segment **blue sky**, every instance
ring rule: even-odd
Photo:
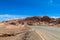
[[[18,15],[31,15],[29,16],[33,15],[31,16],[37,16],[37,15],[41,16],[45,15],[52,16],[60,16],[60,0],[0,0],[0,14],[5,14]]]
[[[10,16],[11,15],[18,17],[15,15],[25,16],[23,17],[30,16],[47,16],[45,15],[50,16],[60,17],[60,0],[0,0],[0,15],[2,15],[2,16],[7,14],[8,15]]]

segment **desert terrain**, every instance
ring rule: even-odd
[[[60,31],[60,18],[56,18],[55,20],[55,18],[51,18],[47,16],[39,17],[41,16],[37,16],[33,17],[29,17],[22,19],[11,20],[5,21],[0,22],[0,40],[59,40],[60,38],[60,33],[59,35]]]
[[[39,34],[39,35],[42,39],[43,40],[60,40],[60,28],[52,27],[48,26],[50,27],[46,26],[29,26],[33,29],[34,29],[37,34]]]

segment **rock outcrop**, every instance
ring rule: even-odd
[[[40,17],[40,16],[28,17],[23,19],[9,20],[9,21],[4,21],[0,23],[0,40],[9,40],[10,39],[10,40],[17,40],[18,38],[19,40],[30,40],[31,38],[32,40],[37,40],[37,39],[40,40],[39,36],[35,32],[31,31],[31,29],[28,26],[38,26],[39,25],[39,26],[57,26],[60,27],[60,18],[55,19],[55,18],[51,18],[47,16]],[[30,39],[26,39],[29,38],[26,36],[31,35],[29,36]],[[36,34],[36,37],[35,37]],[[9,36],[7,37],[7,36]],[[9,38],[7,39],[7,38]],[[34,37],[33,37],[34,36]],[[1,37],[2,37],[2,38]],[[36,38],[37,37],[37,38]],[[12,39],[11,39],[12,38]],[[33,39],[32,39],[33,38]],[[35,38],[36,38],[36,39]]]
[[[54,25],[52,26],[59,24],[60,24],[60,18],[54,19],[56,18],[51,18],[47,16],[39,17],[41,16],[36,16],[32,17],[28,17],[24,19],[19,19],[7,21],[2,22],[5,23],[7,25],[17,25],[15,26],[22,25],[26,25],[24,26],[30,25],[28,26],[33,25],[47,25],[51,26]]]

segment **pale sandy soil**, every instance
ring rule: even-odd
[[[38,40],[36,39],[41,40],[42,40],[40,36],[33,30],[28,27],[24,27],[24,25],[18,25],[20,26],[12,25],[5,25],[4,23],[0,23],[0,40]],[[7,37],[7,34],[13,34],[15,35],[10,35],[12,36],[8,35]],[[5,35],[4,36],[4,34],[5,34]]]
[[[60,40],[60,28],[47,26],[30,26],[30,28],[34,29],[37,34],[44,40]]]
[[[26,31],[26,32],[13,36],[1,37],[0,36],[0,40],[38,40],[36,39],[41,40],[42,40],[40,36],[34,31]]]

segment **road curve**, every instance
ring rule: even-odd
[[[31,28],[36,31],[36,34],[37,32],[42,39],[43,40],[60,40],[60,28],[54,27],[48,26],[50,27],[46,26],[28,26]]]

